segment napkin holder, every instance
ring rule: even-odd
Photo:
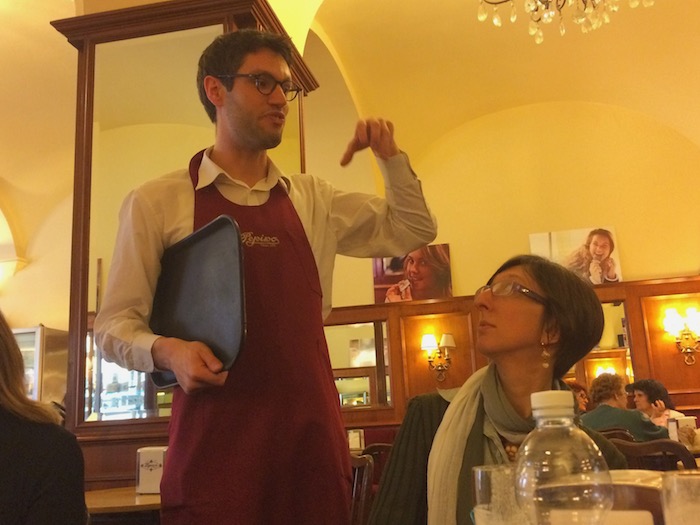
[[[150,446],[137,449],[137,470],[136,493],[143,494],[160,494],[160,484],[166,457],[167,446]]]

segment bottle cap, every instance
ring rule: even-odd
[[[537,392],[531,394],[531,404],[534,418],[544,416],[554,417],[559,416],[573,416],[574,412],[574,396],[572,392],[568,390],[552,390]]]

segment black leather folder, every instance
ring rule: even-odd
[[[233,365],[245,337],[245,307],[242,254],[240,232],[236,223],[231,217],[222,215],[165,250],[161,263],[161,272],[157,285],[150,322],[150,327],[155,334],[192,341],[200,341],[208,345],[227,370]],[[156,386],[163,388],[178,384],[175,375],[169,371],[157,371],[150,375]]]

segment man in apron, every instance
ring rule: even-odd
[[[289,103],[299,92],[290,75],[291,51],[286,38],[249,29],[220,36],[201,55],[198,74],[199,96],[216,127],[215,145],[193,156],[189,168],[149,182],[132,192],[121,207],[119,232],[105,297],[95,324],[97,342],[106,357],[132,370],[173,370],[179,382],[174,394],[167,459],[161,487],[163,525],[207,525],[344,524],[349,522],[351,472],[348,447],[323,329],[323,317],[329,313],[333,261],[336,253],[364,257],[400,255],[433,241],[437,227],[422,195],[420,184],[394,140],[392,123],[381,120],[360,121],[340,163],[346,165],[357,151],[371,147],[385,179],[387,199],[365,194],[338,191],[323,180],[308,175],[284,176],[267,156],[267,150],[280,144]],[[223,213],[236,219],[245,242],[243,249],[247,329],[246,340],[232,368],[227,372],[205,344],[154,334],[147,328],[163,250]]]

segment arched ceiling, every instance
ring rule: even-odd
[[[700,2],[678,0],[656,0],[654,7],[630,9],[624,0],[619,12],[613,15],[611,23],[585,36],[569,23],[567,35],[560,37],[556,26],[546,26],[544,43],[538,46],[527,33],[527,22],[517,1],[519,20],[498,29],[476,20],[478,0],[442,0],[435,2],[412,0],[322,0],[310,0],[311,9],[295,20],[294,41],[301,40],[298,26],[310,23],[336,57],[362,115],[388,117],[395,122],[401,146],[416,157],[424,148],[455,127],[488,114],[523,105],[562,101],[575,101],[621,106],[673,128],[700,147],[700,104],[696,103],[700,87]],[[73,125],[75,52],[48,21],[73,16],[76,6],[72,0],[0,0],[0,14],[7,22],[0,54],[8,72],[0,91],[6,107],[1,136],[9,152],[33,152],[32,129],[50,130],[69,146],[71,134],[57,131]],[[283,23],[295,13],[277,7]],[[17,170],[11,164],[4,167],[7,174]],[[273,7],[288,0],[270,0]],[[119,0],[128,3],[142,3],[146,0]],[[20,187],[32,181],[12,181]],[[139,83],[135,90],[147,89]]]
[[[642,113],[678,131],[700,146],[700,105],[696,102],[700,88],[700,3],[677,0],[657,0],[655,6],[630,8],[624,0],[610,23],[584,36],[573,23],[568,23],[566,36],[559,36],[557,24],[546,26],[544,43],[537,45],[527,33],[527,24],[520,1],[516,2],[519,19],[513,24],[507,21],[508,9],[501,8],[504,24],[500,29],[476,19],[478,0],[443,0],[436,2],[409,0],[323,0],[314,22],[323,29],[319,32],[340,62],[363,115],[384,115],[394,120],[405,148],[410,151],[417,151],[461,123],[516,106],[554,101],[577,101],[616,105]]]

